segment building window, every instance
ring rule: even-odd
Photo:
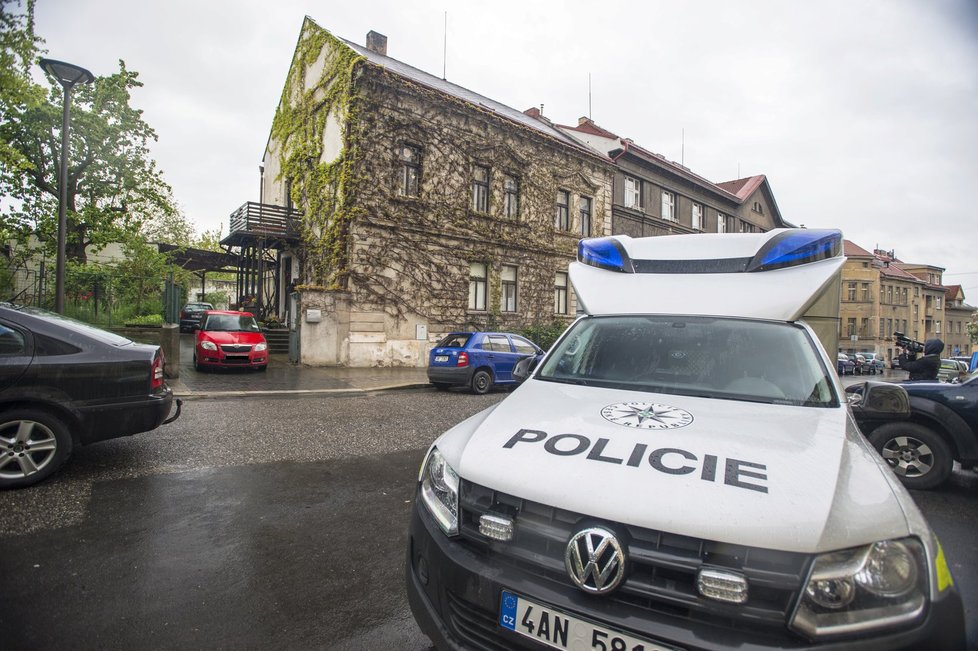
[[[639,180],[626,176],[624,182],[624,203],[625,207],[630,208],[641,209],[641,183]]]
[[[887,304],[893,304],[893,287],[891,286],[887,286],[886,291],[887,289]]]
[[[887,326],[886,335],[887,337],[891,337],[894,330],[893,327],[893,319],[888,318],[887,321]]]
[[[501,271],[501,285],[500,308],[502,312],[516,312],[517,308],[517,267],[510,265],[503,265]]]
[[[850,337],[857,335],[856,328],[856,318],[847,318],[847,336]]]
[[[861,284],[862,296],[862,301],[867,302],[871,300],[870,288],[870,284],[865,282]]]
[[[726,233],[726,217],[722,213],[718,213],[717,220],[717,233]]]
[[[568,191],[562,190],[558,190],[556,204],[555,227],[559,230],[570,230],[569,213],[569,201],[570,195]]]
[[[472,190],[472,210],[476,212],[484,213],[488,212],[489,198],[489,168],[477,165],[473,167]]]
[[[421,149],[416,146],[405,144],[399,148],[399,158],[401,165],[399,190],[402,196],[419,196],[420,192],[421,162]]]
[[[941,297],[935,297],[935,301],[934,308],[936,310],[942,310],[941,305],[942,301]]]
[[[482,311],[486,310],[486,295],[488,271],[488,264],[479,262],[470,263],[469,292],[468,309]]]
[[[556,314],[568,314],[568,274],[565,272],[557,272],[555,275],[554,298],[554,310]]]
[[[581,196],[579,200],[580,233],[583,237],[590,237],[592,229],[592,198]]]
[[[702,204],[694,203],[692,204],[691,219],[691,227],[696,230],[702,230],[702,221],[703,209]]]
[[[857,286],[856,282],[847,282],[847,301],[856,301],[856,294]]]
[[[675,220],[675,196],[673,193],[666,191],[662,191],[661,200],[661,215],[662,219],[673,221]]]
[[[881,317],[879,320],[879,334],[882,338],[885,334],[885,319]]]
[[[762,204],[758,201],[754,201],[752,207],[753,211],[759,213],[759,214],[763,214],[763,209]]]
[[[938,320],[939,321],[935,321],[935,334],[940,335],[941,333],[941,324],[942,322]]]
[[[503,184],[504,194],[504,217],[514,219],[519,218],[519,180],[510,176],[505,176]]]
[[[869,323],[870,319],[865,317],[861,321],[860,331],[860,335],[865,336],[870,336],[869,327],[870,327]]]

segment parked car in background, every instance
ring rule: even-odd
[[[185,305],[181,311],[179,324],[180,332],[189,332],[193,331],[194,327],[199,325],[202,317],[205,311],[214,309],[212,304],[204,302],[190,302]]]
[[[945,382],[949,382],[956,381],[964,377],[968,374],[968,369],[966,364],[953,359],[941,359],[941,364],[938,373],[938,380]]]
[[[268,362],[268,344],[253,315],[249,312],[208,310],[204,314],[200,327],[196,331],[193,361],[195,370],[200,371],[210,368],[248,368],[260,371],[266,371]]]
[[[454,332],[443,338],[429,354],[428,379],[437,389],[446,389],[452,386],[468,386],[474,393],[485,394],[495,385],[511,385],[515,383],[512,374],[513,368],[518,360],[524,357],[541,357],[544,351],[530,341],[518,335],[500,332]]]
[[[164,380],[164,356],[159,346],[140,344],[105,330],[39,309],[0,303],[0,489],[29,486],[45,479],[65,463],[75,447],[113,438],[149,431],[179,416],[179,405],[173,418],[167,420],[174,399]]]
[[[971,368],[973,357],[971,356],[954,356],[950,359],[964,363],[967,371],[976,370]]]
[[[837,356],[837,371],[839,375],[851,375],[855,373],[855,363],[844,353],[839,352]]]
[[[866,374],[875,373],[875,368],[868,364],[866,359],[862,353],[857,353],[849,357],[855,364],[855,374]]]
[[[886,368],[881,356],[874,352],[865,352],[860,354],[862,354],[866,360],[867,364],[871,369],[871,373],[881,373]]]

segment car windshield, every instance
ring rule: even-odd
[[[212,314],[207,316],[206,320],[202,329],[206,331],[229,331],[259,332],[259,326],[252,315],[242,315]]]
[[[793,324],[726,318],[656,316],[609,316],[584,318],[578,321],[550,354],[536,377],[543,380],[642,391],[808,406],[835,406],[839,404],[834,388],[813,342],[804,328]]]
[[[457,333],[446,336],[436,347],[447,348],[464,348],[471,336],[471,334]]]

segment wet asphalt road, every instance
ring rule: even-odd
[[[449,426],[505,397],[505,393],[477,396],[423,390],[343,397],[253,398],[187,401],[181,419],[155,432],[79,449],[64,469],[50,481],[26,490],[0,492],[0,649],[264,648],[427,649],[431,646],[414,624],[405,598],[403,574],[407,522],[420,461],[429,443]]]
[[[407,522],[419,462],[428,444],[444,429],[506,396],[504,392],[484,396],[413,390],[338,397],[237,398],[187,401],[183,417],[158,431],[79,450],[61,473],[39,487],[0,494],[0,649],[131,648],[311,648],[425,650],[431,646],[413,622],[404,594],[402,574]],[[978,648],[978,476],[958,472],[945,488],[914,496],[939,535],[966,603],[971,648]]]

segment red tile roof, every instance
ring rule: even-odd
[[[844,255],[848,257],[874,257],[874,254],[860,247],[849,240],[844,240]]]

